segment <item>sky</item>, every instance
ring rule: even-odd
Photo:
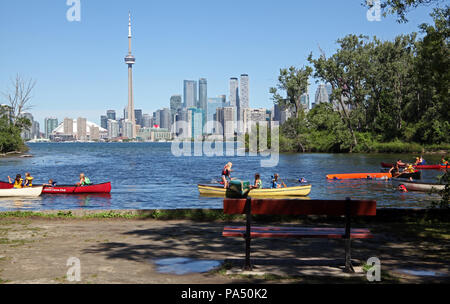
[[[127,67],[123,60],[128,51],[128,11],[132,14],[133,53],[137,63],[133,66],[134,106],[147,114],[169,105],[170,96],[183,93],[183,80],[208,79],[208,96],[229,95],[229,78],[248,73],[250,81],[250,107],[255,108],[262,107],[270,109],[273,105],[269,92],[270,87],[276,86],[280,68],[295,66],[299,68],[308,64],[307,57],[311,52],[315,58],[320,55],[319,46],[328,57],[337,49],[336,40],[348,34],[362,34],[388,40],[400,34],[417,32],[419,23],[432,23],[429,7],[418,8],[408,15],[409,23],[398,24],[394,16],[382,17],[381,21],[369,21],[361,0],[233,0],[222,1],[210,0],[168,0],[162,1],[144,0],[80,0],[80,21],[68,21],[67,14],[73,5],[71,0],[0,0],[0,92],[7,92],[16,73],[36,81],[31,112],[43,130],[44,117],[56,116],[61,122],[66,117],[84,117],[99,125],[101,115],[111,108],[121,116],[128,99]],[[313,102],[317,85],[316,80],[311,78],[310,97]],[[0,104],[5,101],[0,94]]]

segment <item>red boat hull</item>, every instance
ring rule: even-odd
[[[42,193],[45,194],[75,194],[98,193],[111,193],[111,183],[109,182],[107,183],[84,186],[64,185],[52,187],[45,186]],[[7,189],[14,188],[12,184],[0,181],[0,189]]]
[[[13,184],[12,184],[5,182],[0,181],[0,189],[9,189],[13,188]]]
[[[49,187],[45,186],[42,193],[45,194],[70,194],[93,193],[110,193],[111,191],[111,183],[109,182],[107,183],[84,186],[67,186],[65,185],[61,186]]]
[[[443,169],[447,168],[445,166],[435,165],[416,165],[418,166],[413,166],[414,168],[419,169],[432,169],[436,170]],[[391,168],[395,165],[394,164],[386,163],[382,162],[381,165],[384,168]],[[403,168],[407,166],[403,165],[399,165],[399,167],[401,167]]]

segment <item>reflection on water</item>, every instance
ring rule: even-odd
[[[392,162],[398,159],[413,160],[417,155],[407,154],[281,154],[278,165],[274,168],[261,168],[260,163],[261,157],[226,156],[222,157],[176,157],[171,154],[171,143],[39,143],[30,145],[32,158],[0,158],[0,180],[5,180],[7,176],[14,176],[18,173],[31,172],[37,184],[45,183],[51,178],[59,184],[76,184],[80,172],[86,173],[94,183],[112,181],[111,197],[68,195],[44,195],[37,200],[20,200],[15,205],[13,200],[0,199],[0,211],[27,208],[34,210],[58,210],[82,208],[91,209],[152,209],[223,208],[223,198],[199,196],[197,184],[210,184],[220,179],[222,167],[229,161],[233,162],[233,177],[253,182],[255,173],[260,173],[264,187],[270,187],[271,177],[277,172],[288,186],[299,186],[298,179],[305,178],[312,186],[309,199],[344,199],[348,197],[355,199],[375,199],[378,207],[389,207],[414,208],[427,206],[440,198],[437,194],[431,195],[426,193],[412,192],[404,193],[397,191],[391,181],[373,180],[326,180],[326,174],[348,173],[379,172],[381,162]],[[443,174],[436,170],[422,170],[422,181],[436,181],[436,176]],[[440,155],[430,155],[426,157],[427,163],[437,163],[440,159]]]
[[[158,266],[157,269],[158,272],[171,274],[182,275],[190,273],[202,273],[210,271],[217,267],[221,265],[222,261],[214,260],[196,260],[188,258],[178,257],[174,258],[169,258],[153,260],[152,262]]]

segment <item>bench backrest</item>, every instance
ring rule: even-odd
[[[357,216],[376,216],[376,201],[372,200],[312,200],[290,199],[231,199],[225,198],[224,203],[223,210],[225,214],[247,214],[246,206],[247,200],[251,205],[251,214],[258,215],[333,215],[338,216],[342,215]]]

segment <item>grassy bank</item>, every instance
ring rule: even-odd
[[[244,221],[245,215],[230,215],[224,214],[222,209],[184,209],[162,210],[156,209],[154,210],[84,210],[20,211],[0,212],[0,219],[17,218],[67,219],[116,219],[169,220],[183,220],[202,221],[206,222],[211,221]],[[377,216],[372,217],[354,218],[355,223],[387,223],[391,222],[414,223],[432,223],[437,222],[450,223],[450,209],[406,209],[386,208],[377,210]],[[342,222],[342,217],[316,216],[289,216],[267,215],[253,215],[254,221],[265,223],[274,222],[299,223],[312,223],[325,221],[330,222]]]

